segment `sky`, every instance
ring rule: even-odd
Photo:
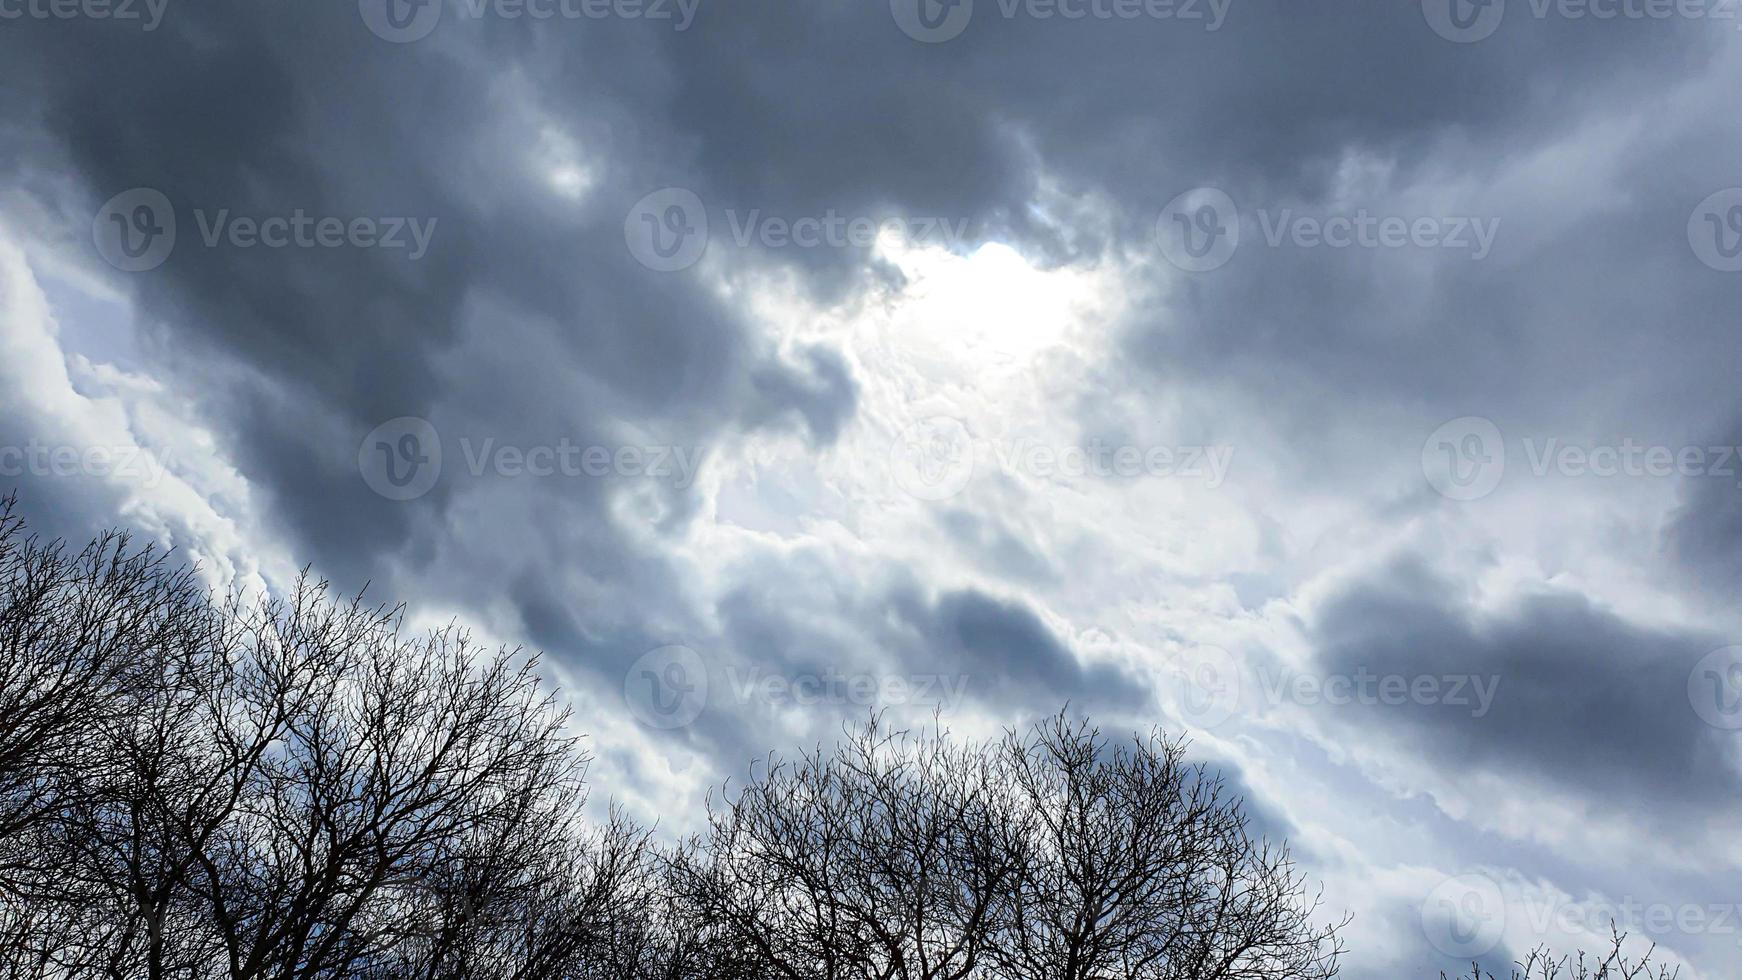
[[[1742,4],[1727,0],[245,0],[0,0],[0,478],[39,532],[76,539],[118,524],[197,563],[212,584],[271,594],[307,567],[343,590],[401,603],[417,627],[461,621],[483,640],[541,651],[594,755],[593,791],[674,836],[696,828],[706,791],[763,755],[822,744],[874,711],[980,738],[1067,708],[1116,733],[1155,728],[1188,738],[1323,889],[1327,918],[1351,912],[1344,977],[1386,980],[1606,943],[1611,920],[1693,980],[1742,974],[1742,453],[1742,115]]]

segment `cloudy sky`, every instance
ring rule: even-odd
[[[1699,980],[1742,971],[1742,629],[1742,342],[1742,5],[1731,0],[1133,0],[0,0],[0,475],[40,531],[77,537],[118,522],[177,549],[215,582],[278,590],[305,564],[345,589],[406,602],[418,624],[460,619],[486,639],[544,650],[592,744],[596,790],[675,833],[694,825],[704,790],[765,751],[810,745],[877,706],[979,735],[1072,705],[1114,731],[1155,726],[1193,738],[1353,920],[1345,975],[1360,980],[1435,975],[1477,955],[1498,965],[1537,944],[1600,946],[1612,918]]]

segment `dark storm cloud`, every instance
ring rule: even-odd
[[[178,5],[158,30],[145,34],[110,23],[22,23],[8,34],[8,112],[73,166],[90,207],[134,185],[163,189],[194,238],[189,210],[419,217],[439,221],[429,254],[415,263],[386,250],[179,248],[158,274],[136,280],[165,356],[208,349],[232,356],[268,382],[232,381],[219,411],[245,420],[232,445],[250,475],[275,491],[281,519],[333,566],[360,565],[409,538],[411,520],[435,519],[450,492],[439,487],[420,509],[385,507],[350,476],[354,441],[378,422],[401,415],[469,417],[488,406],[456,403],[435,364],[485,297],[490,336],[508,348],[551,333],[570,342],[562,362],[517,365],[517,385],[540,391],[560,368],[593,378],[602,400],[572,412],[664,422],[696,439],[724,420],[752,426],[797,418],[811,437],[827,443],[852,411],[851,379],[828,349],[781,359],[691,277],[655,275],[635,265],[621,244],[621,217],[640,194],[668,182],[695,188],[719,225],[723,208],[781,216],[902,214],[968,221],[974,236],[1013,236],[1054,252],[1065,246],[1033,216],[1037,160],[1071,192],[1108,191],[1120,202],[1121,231],[1141,243],[1162,203],[1181,187],[1217,181],[1249,200],[1320,195],[1346,147],[1367,147],[1417,166],[1452,128],[1484,146],[1591,108],[1664,62],[1703,59],[1714,42],[1692,23],[1598,24],[1514,19],[1482,45],[1452,45],[1430,31],[1415,4],[1234,3],[1219,31],[1167,20],[1118,23],[1005,18],[988,2],[968,31],[945,45],[919,44],[899,31],[884,4],[703,6],[686,32],[641,22],[452,21],[418,44],[389,45],[364,30],[354,6]],[[1496,367],[1473,352],[1520,333],[1518,318],[1475,307],[1374,340],[1360,324],[1389,312],[1363,299],[1362,284],[1324,276],[1322,253],[1299,266],[1225,278],[1227,294],[1208,293],[1183,334],[1137,333],[1139,350],[1176,370],[1259,371],[1278,361],[1303,374],[1297,386],[1370,384],[1459,331],[1449,370],[1479,375]],[[602,184],[574,209],[554,208],[518,156],[530,131],[506,124],[528,103],[574,134]],[[784,249],[766,258],[811,270],[826,290],[872,260],[863,248]],[[1462,272],[1461,295],[1505,296],[1507,282]],[[1550,104],[1534,93],[1551,76],[1573,95]],[[1323,315],[1298,322],[1303,294]],[[340,425],[311,424],[312,412],[329,413]]]
[[[964,672],[976,697],[998,704],[1049,705],[1068,700],[1091,713],[1097,705],[1116,710],[1145,705],[1150,695],[1145,683],[1115,666],[1083,663],[1067,649],[1033,611],[1020,603],[1003,600],[972,589],[944,593],[934,601],[908,590],[890,596],[889,617],[882,639],[886,648],[900,651],[910,669],[923,669],[925,664],[945,664]]]
[[[723,628],[718,644],[724,662],[747,668],[761,667],[786,677],[850,674],[880,678],[939,679],[930,693],[909,698],[910,703],[947,709],[964,700],[991,707],[1050,713],[1067,701],[1097,718],[1103,710],[1126,713],[1149,705],[1150,693],[1145,682],[1112,665],[1083,661],[1025,604],[965,588],[931,595],[908,574],[880,586],[845,580],[824,556],[803,551],[743,569],[742,582],[783,583],[771,589],[742,584],[723,597],[716,610]],[[877,707],[848,698],[853,709]]]
[[[1453,703],[1353,704],[1335,709],[1335,719],[1352,731],[1385,731],[1413,751],[1430,755],[1448,771],[1473,770],[1530,778],[1625,810],[1643,819],[1662,819],[1687,807],[1716,810],[1737,805],[1742,789],[1726,755],[1730,734],[1704,722],[1689,699],[1689,678],[1704,656],[1725,643],[1699,632],[1640,628],[1574,594],[1527,595],[1502,615],[1482,616],[1461,600],[1459,587],[1407,559],[1329,599],[1313,616],[1309,635],[1318,653],[1316,667],[1329,675],[1351,676],[1360,671],[1404,677],[1470,675],[1498,678],[1497,695],[1485,715]]]
[[[1215,182],[1254,197],[1315,197],[1327,188],[1343,151],[1353,146],[1396,155],[1407,172],[1432,161],[1438,139],[1455,133],[1492,153],[1504,139],[1555,128],[1640,86],[1662,67],[1703,61],[1722,39],[1712,25],[1686,21],[1620,23],[1531,18],[1520,3],[1502,32],[1479,45],[1451,44],[1430,30],[1417,3],[1298,4],[1279,0],[1234,0],[1218,31],[1185,20],[1068,20],[1002,15],[1000,3],[984,0],[961,36],[941,45],[919,44],[894,28],[886,4],[705,5],[694,30],[666,37],[675,74],[673,119],[698,140],[698,158],[720,192],[780,211],[896,204],[915,214],[956,214],[1020,235],[1033,230],[1024,207],[1034,179],[1010,141],[1021,139],[1071,191],[1108,191],[1121,205],[1124,230],[1136,240],[1147,235],[1157,210],[1179,190]]]
[[[1664,532],[1664,542],[1668,552],[1698,589],[1722,601],[1730,601],[1742,586],[1742,491],[1736,477],[1725,478],[1703,476],[1683,480],[1681,505],[1671,514]],[[1742,446],[1742,431],[1731,427],[1729,437],[1710,441],[1715,445]]]
[[[709,210],[712,258],[727,271],[790,266],[822,301],[901,278],[864,247],[778,247],[732,240],[733,219],[904,216],[965,223],[966,241],[1007,240],[1038,261],[1092,264],[1114,251],[1153,258],[1165,277],[1136,302],[1108,383],[1119,394],[1175,393],[1216,416],[1219,437],[1276,433],[1276,469],[1354,497],[1373,489],[1365,474],[1455,415],[1489,414],[1512,436],[1686,438],[1679,430],[1735,415],[1737,278],[1701,266],[1688,252],[1684,223],[1705,192],[1742,183],[1742,147],[1718,124],[1668,141],[1620,136],[1613,179],[1577,186],[1573,200],[1539,202],[1546,179],[1507,198],[1491,256],[1264,248],[1254,211],[1332,208],[1351,152],[1385,164],[1389,191],[1460,180],[1487,188],[1538,151],[1611,119],[1653,118],[1667,90],[1708,67],[1724,36],[1709,23],[1539,20],[1518,0],[1494,38],[1467,46],[1436,37],[1415,0],[1234,0],[1219,31],[1179,22],[1007,19],[987,0],[958,39],[923,45],[900,32],[885,1],[770,3],[706,0],[688,31],[648,22],[447,19],[427,40],[398,46],[369,34],[354,3],[173,2],[157,31],[93,21],[0,23],[0,174],[62,204],[79,237],[106,198],[135,186],[160,188],[179,212],[181,242],[162,268],[133,276],[146,361],[194,401],[295,555],[350,590],[373,578],[380,597],[503,617],[490,625],[540,646],[613,699],[650,648],[688,643],[709,671],[708,705],[691,724],[657,734],[734,767],[771,747],[768,705],[744,694],[743,678],[946,676],[999,717],[1043,717],[1065,700],[1121,729],[1153,712],[1143,680],[1077,656],[1030,602],[908,578],[862,582],[803,552],[751,562],[700,604],[682,559],[664,551],[701,509],[696,488],[615,480],[532,480],[466,472],[461,444],[656,443],[707,451],[743,428],[792,432],[820,451],[841,436],[859,407],[854,365],[831,344],[784,348],[697,269],[656,274],[624,248],[624,218],[638,198],[668,184],[693,190]],[[1689,710],[1687,674],[1717,638],[1635,626],[1575,595],[1526,597],[1501,616],[1478,616],[1448,582],[1407,564],[1349,589],[1319,610],[1311,632],[1325,670],[1498,674],[1498,700],[1482,719],[1445,706],[1348,708],[1349,733],[1393,738],[1453,776],[1465,767],[1549,783],[1598,801],[1660,801],[1662,821],[1736,804],[1719,734]],[[428,251],[204,248],[194,213],[391,216],[436,222]],[[1182,277],[1160,261],[1151,238],[1162,205],[1197,184],[1224,187],[1248,215],[1247,243],[1225,269]],[[407,504],[383,499],[358,479],[358,442],[381,421],[426,417],[442,435],[447,469],[429,494]],[[1713,590],[1740,580],[1738,499],[1711,482],[1692,487],[1671,530],[1671,553]],[[941,511],[948,545],[1006,583],[1044,590],[1066,572],[1003,516]],[[39,485],[27,498],[67,527],[110,523],[110,490]],[[546,136],[572,143],[581,190],[572,201],[549,187]],[[799,712],[821,737],[872,707],[849,696]],[[1252,608],[1294,586],[1280,571],[1233,581]],[[1570,142],[1547,168],[1580,179],[1587,148]],[[1258,800],[1260,830],[1285,832],[1289,819]],[[31,435],[7,417],[0,440]]]
[[[810,438],[829,442],[852,407],[852,382],[830,350],[814,349],[792,363],[766,347],[694,277],[661,276],[636,264],[622,242],[622,217],[662,169],[669,135],[647,109],[598,97],[602,80],[656,74],[623,38],[575,33],[559,57],[534,50],[546,31],[485,24],[455,48],[389,46],[365,31],[353,4],[179,6],[155,33],[114,30],[114,24],[24,23],[7,34],[9,107],[51,136],[92,211],[111,195],[138,185],[162,190],[178,213],[178,245],[163,267],[133,279],[161,361],[185,380],[202,375],[202,351],[236,362],[207,411],[238,423],[223,430],[247,476],[273,493],[277,516],[303,542],[299,549],[356,584],[385,556],[416,537],[415,522],[437,521],[453,490],[446,482],[414,506],[376,499],[356,476],[356,447],[371,427],[397,416],[428,417],[456,436],[481,430],[508,441],[558,427],[578,441],[611,441],[599,419],[628,419],[695,444],[722,425],[799,425]],[[201,233],[225,210],[236,216],[306,214],[419,220],[432,229],[426,256],[375,248],[206,248]],[[539,111],[573,132],[604,179],[593,197],[578,207],[554,207],[531,158],[537,124],[515,131],[503,121]],[[494,377],[490,386],[456,382],[438,367],[467,329],[483,336],[496,362],[462,366]],[[503,91],[492,54],[530,75],[528,93]],[[596,67],[587,50],[617,51],[618,67]],[[549,358],[517,361],[515,353],[536,348]],[[638,125],[659,133],[640,141],[627,131]],[[497,413],[505,400],[527,414]],[[536,105],[503,102],[527,93]],[[651,99],[648,87],[622,89]]]

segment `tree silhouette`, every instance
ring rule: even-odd
[[[1652,958],[1656,951],[1654,946],[1636,960],[1630,959],[1623,952],[1626,936],[1614,928],[1610,949],[1600,956],[1584,953],[1556,956],[1543,946],[1529,952],[1524,960],[1514,965],[1510,973],[1511,980],[1674,980],[1680,972],[1661,965],[1653,965]],[[1484,972],[1479,965],[1473,963],[1470,974],[1458,980],[1499,980],[1492,972]],[[1450,980],[1443,972],[1441,980]]]
[[[304,578],[284,600],[214,599],[149,549],[133,549],[124,536],[106,535],[76,556],[26,537],[8,507],[0,526],[0,863],[0,957],[9,976],[302,978],[311,977],[577,977],[606,959],[613,942],[643,927],[624,921],[625,901],[656,872],[645,834],[615,816],[601,828],[588,828],[580,817],[587,757],[567,729],[568,715],[537,679],[536,663],[505,649],[486,654],[455,628],[408,638],[397,610],[333,600],[323,584]]]
[[[1334,927],[1313,924],[1315,907],[1284,853],[1252,838],[1242,809],[1204,769],[1183,763],[1183,746],[1156,736],[1114,748],[1094,729],[1061,717],[988,745],[953,742],[943,731],[894,732],[875,718],[828,754],[818,749],[791,763],[770,760],[736,794],[711,807],[709,830],[679,855],[681,891],[699,919],[746,951],[755,975],[807,980],[959,980],[978,976],[1024,980],[1256,980],[1334,977],[1341,948]]]

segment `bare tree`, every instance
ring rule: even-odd
[[[149,665],[169,651],[195,643],[205,630],[205,594],[188,570],[171,567],[162,553],[133,546],[127,534],[105,533],[79,552],[30,536],[9,497],[0,502],[0,976],[23,978],[55,976],[93,965],[100,949],[116,935],[119,912],[108,895],[92,894],[79,872],[78,851],[88,838],[87,818],[107,785],[127,774],[124,766],[107,749],[104,733],[129,719],[151,680]]]
[[[568,730],[568,714],[538,680],[535,663],[507,650],[483,652],[456,628],[407,638],[398,610],[333,600],[323,584],[305,579],[284,600],[215,599],[150,551],[132,551],[124,537],[105,536],[76,558],[27,538],[8,511],[0,525],[0,863],[0,974],[21,977],[229,978],[233,980],[368,977],[578,977],[596,973],[622,935],[645,928],[620,909],[656,872],[645,834],[617,817],[595,830],[581,820],[588,757]]]
[[[993,757],[969,747],[957,747],[941,734],[892,733],[875,721],[849,737],[831,756],[818,749],[792,764],[769,760],[742,790],[716,807],[710,799],[710,832],[679,856],[680,893],[697,908],[697,917],[745,950],[755,975],[800,980],[962,980],[983,967],[998,903],[1012,891],[1017,865],[1012,836],[1002,817]]]
[[[1576,957],[1565,955],[1557,957],[1543,946],[1529,952],[1523,961],[1515,964],[1510,974],[1511,980],[1675,980],[1680,971],[1651,963],[1656,951],[1655,944],[1636,960],[1628,958],[1623,951],[1626,935],[1613,928],[1613,939],[1609,951],[1600,956],[1579,952]],[[1498,980],[1493,973],[1483,971],[1479,965],[1472,964],[1471,972],[1462,980]],[[1443,972],[1440,980],[1450,980]]]
[[[148,548],[135,549],[126,534],[106,533],[74,555],[60,542],[43,542],[28,535],[10,497],[0,500],[0,847],[0,893],[30,894],[42,875],[46,831],[89,786],[96,729],[128,711],[128,698],[142,683],[141,667],[158,651],[182,644],[198,621],[204,594],[188,571],[168,568],[164,556]]]
[[[1112,744],[1085,722],[1072,722],[1062,713],[1022,735],[1008,733],[1000,749],[1000,773],[1014,786],[1020,817],[1013,822],[1026,832],[1021,872],[992,947],[1001,975],[1016,980],[1270,980],[1334,977],[1342,948],[1334,925],[1314,925],[1318,906],[1284,848],[1253,838],[1240,801],[1227,797],[1220,778],[1185,760],[1185,745],[1154,734]]]
[[[1315,908],[1285,853],[1251,838],[1239,802],[1224,797],[1218,781],[1183,762],[1181,746],[1154,738],[1112,751],[1094,730],[1059,717],[1021,738],[1013,733],[995,745],[954,744],[942,731],[891,734],[876,720],[848,737],[832,756],[816,751],[793,763],[769,763],[710,815],[710,831],[683,853],[684,897],[697,904],[699,917],[748,949],[757,974],[797,980],[1054,980],[1259,980],[1332,977],[1340,951],[1335,927],[1313,925]]]
[[[457,627],[409,635],[400,610],[337,599],[307,576],[282,598],[215,597],[159,554],[109,534],[76,555],[28,537],[8,505],[0,508],[0,980],[472,980],[1322,980],[1336,973],[1336,927],[1321,925],[1286,852],[1251,836],[1240,802],[1159,735],[1113,747],[1089,726],[1060,718],[987,744],[954,741],[940,728],[894,732],[875,718],[834,749],[757,767],[745,787],[710,798],[708,832],[666,852],[616,811],[596,826],[582,818],[589,758],[569,729],[569,715],[516,650],[482,651]]]

